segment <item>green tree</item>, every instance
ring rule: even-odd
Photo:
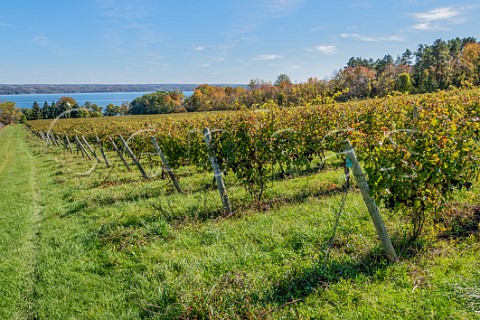
[[[450,55],[450,50],[446,42],[438,38],[434,43],[432,47],[432,53],[434,64],[434,68],[433,70],[435,75],[435,79],[440,89],[446,89],[450,85],[451,75],[451,71],[449,67]]]
[[[48,119],[49,117],[49,112],[50,106],[46,100],[44,103],[41,112],[42,110],[42,119]]]
[[[407,93],[411,91],[412,87],[412,83],[410,74],[405,72],[403,73],[401,73],[397,78],[395,82],[395,90],[403,93]]]
[[[277,78],[274,84],[274,85],[278,86],[286,84],[290,84],[292,83],[290,77],[286,74],[280,74]]]
[[[23,108],[19,111],[25,116],[25,119],[29,121],[30,120],[34,120],[33,115],[32,109],[30,108]]]
[[[403,54],[402,54],[400,62],[401,64],[411,66],[412,64],[413,58],[414,58],[413,54],[411,50],[407,48]]]
[[[101,107],[96,104],[86,101],[83,106],[88,112],[88,117],[99,117],[103,116],[103,115],[102,111],[103,107]]]
[[[378,75],[382,74],[387,68],[394,65],[394,61],[393,57],[389,54],[387,54],[381,60],[379,59],[375,62],[375,66],[374,67]]]
[[[106,116],[115,116],[120,114],[120,106],[117,106],[112,103],[111,103],[107,105],[104,114]]]
[[[436,63],[433,56],[433,52],[431,47],[427,45],[419,45],[417,50],[415,53],[416,58],[416,62],[413,70],[413,74],[414,82],[417,88],[420,93],[427,92],[431,92],[437,89],[438,87],[434,73]]]
[[[48,114],[47,118],[50,119],[56,118],[58,114],[58,108],[55,102],[52,102],[48,109]]]
[[[32,110],[32,120],[38,120],[43,118],[42,114],[42,110],[41,110],[39,105],[36,101],[33,103]]]

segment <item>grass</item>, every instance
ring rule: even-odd
[[[176,194],[168,181],[156,178],[145,182],[137,171],[127,172],[112,152],[108,154],[115,166],[108,170],[102,163],[89,172],[93,162],[57,149],[48,149],[20,127],[6,127],[0,134],[1,176],[0,185],[0,284],[0,318],[7,319],[273,319],[480,319],[480,235],[469,223],[470,232],[447,233],[448,225],[441,228],[430,225],[421,241],[411,244],[405,237],[407,230],[402,215],[382,208],[381,212],[400,258],[399,263],[390,263],[384,256],[368,213],[356,189],[350,190],[327,261],[326,252],[343,195],[340,188],[343,176],[334,161],[327,170],[306,175],[299,174],[270,182],[262,205],[252,205],[248,195],[232,175],[227,175],[226,184],[235,214],[228,217],[223,216],[218,192],[209,186],[213,175],[188,167],[176,171],[186,195]],[[456,200],[462,203],[479,204],[479,188],[476,184],[471,191],[458,192]]]
[[[0,157],[2,161],[0,165],[0,259],[0,313],[1,319],[29,318],[34,312],[34,289],[32,285],[36,276],[37,258],[38,254],[37,247],[41,208],[39,182],[36,175],[38,170],[29,148],[24,139],[25,134],[21,128],[11,129],[7,128],[0,131]]]

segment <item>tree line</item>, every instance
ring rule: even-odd
[[[353,57],[329,79],[320,79],[313,77],[302,83],[293,83],[287,74],[280,74],[273,83],[258,79],[252,79],[247,86],[225,86],[204,84],[197,86],[191,96],[185,97],[181,91],[159,91],[142,96],[129,103],[123,103],[121,106],[110,104],[103,108],[89,102],[80,108],[74,99],[67,97],[60,98],[57,102],[45,103],[41,107],[36,101],[30,109],[23,109],[20,117],[29,120],[57,118],[61,113],[65,117],[89,117],[146,114],[153,114],[223,110],[236,110],[244,108],[257,108],[271,101],[282,107],[325,103],[332,100],[341,101],[410,93],[424,93],[456,87],[467,88],[480,85],[480,44],[474,37],[457,38],[446,41],[437,38],[432,45],[420,44],[414,52],[409,49],[395,59],[388,53],[381,59]]]
[[[468,88],[480,85],[480,45],[474,37],[461,38],[445,41],[438,39],[431,45],[420,44],[414,53],[409,48],[395,59],[389,53],[381,59],[367,59],[359,57],[352,57],[343,68],[336,72],[332,78],[323,80],[313,77],[302,83],[294,84],[286,74],[280,74],[273,84],[260,79],[251,79],[247,89],[239,87],[222,87],[202,85],[196,88],[193,95],[185,100],[184,106],[187,111],[200,111],[238,109],[243,107],[250,108],[259,106],[271,100],[280,106],[289,106],[317,104],[330,100],[343,101],[358,99],[410,93],[425,93],[448,89],[452,87],[463,88]]]
[[[329,79],[323,80],[313,77],[302,83],[292,83],[288,75],[281,73],[273,83],[259,79],[251,79],[247,87],[223,87],[204,84],[197,87],[192,95],[184,100],[183,107],[187,112],[223,110],[259,107],[270,101],[284,107],[314,104],[319,104],[329,101],[343,101],[400,94],[433,92],[439,90],[445,90],[453,87],[462,88],[468,88],[480,85],[480,43],[473,37],[462,38],[457,38],[446,41],[438,39],[432,45],[420,44],[415,52],[408,49],[394,59],[389,53],[381,59],[367,59],[359,57],[352,57],[343,68],[338,71]],[[181,107],[177,111],[185,111]]]
[[[79,118],[109,116],[147,114],[160,114],[185,112],[187,111],[183,106],[185,95],[180,91],[159,91],[147,94],[133,100],[131,103],[124,102],[120,105],[109,104],[104,108],[88,101],[81,107],[73,98],[66,96],[62,97],[57,101],[50,104],[46,102],[41,106],[36,102],[33,103],[32,108],[27,108],[19,109],[20,115],[15,118],[21,121],[26,120],[53,119],[58,117],[67,118]],[[15,105],[9,102],[9,106]]]

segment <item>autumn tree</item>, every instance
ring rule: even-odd
[[[182,107],[182,102],[184,97],[183,93],[175,91],[171,92],[163,91],[157,91],[159,92],[150,93],[137,98],[130,103],[129,114],[164,114],[176,112],[182,112],[187,111]]]
[[[460,56],[460,62],[459,85],[468,87],[479,84],[480,60],[480,44],[475,42],[466,44],[463,49]]]
[[[356,67],[347,67],[340,71],[336,76],[334,80],[336,83],[337,91],[343,91],[348,92],[339,99],[360,98],[370,97],[375,79],[375,72],[367,67],[361,66]]]
[[[24,117],[21,112],[16,106],[14,102],[1,102],[0,105],[0,122],[7,125],[21,122],[21,121]]]
[[[66,96],[61,96],[58,101],[55,103],[56,109],[54,112],[53,118],[55,118],[61,115],[66,118],[75,117],[77,117],[75,112],[71,112],[71,110],[79,107],[77,103],[73,98]]]

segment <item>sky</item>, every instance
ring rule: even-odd
[[[294,83],[306,82],[310,77],[326,79],[345,66],[350,57],[379,58],[389,54],[395,58],[407,49],[415,51],[420,43],[430,45],[437,39],[449,40],[458,37],[474,37],[480,40],[480,3],[476,0],[459,1],[441,0],[364,0],[354,1],[332,0],[126,0],[1,0],[0,5],[0,84],[96,84],[173,83],[248,84],[251,78],[274,82],[279,74],[287,74]]]

